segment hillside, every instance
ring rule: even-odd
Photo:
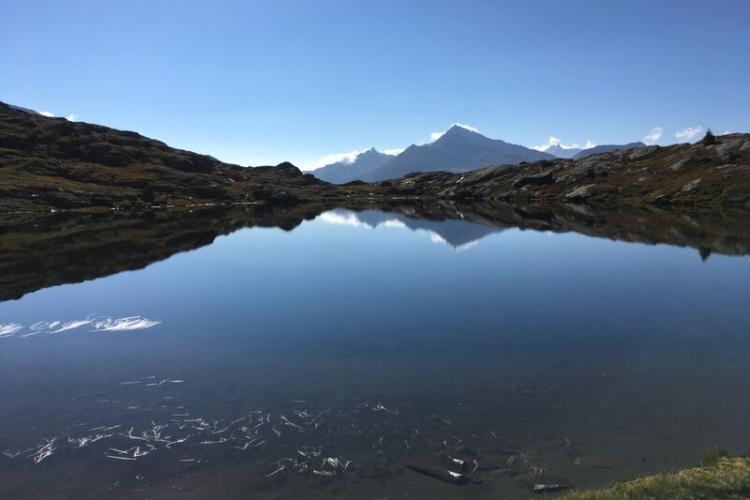
[[[161,207],[189,207],[223,204],[248,204],[287,205],[313,202],[328,205],[350,205],[354,203],[383,203],[395,199],[482,201],[502,200],[512,203],[543,203],[558,202],[595,205],[606,207],[664,205],[750,208],[750,134],[731,134],[717,137],[713,143],[680,144],[666,147],[650,146],[593,155],[580,159],[549,159],[512,166],[506,164],[460,173],[426,172],[372,184],[358,182],[339,187],[320,180],[285,162],[275,167],[245,168],[220,162],[212,157],[176,149],[138,134],[100,126],[29,114],[0,103],[0,213],[64,210],[104,210]],[[474,144],[479,152],[487,141],[497,142],[456,126],[428,148],[449,171],[470,167],[453,163],[454,150],[445,144]],[[400,156],[377,170],[390,166]]]
[[[663,206],[672,205],[695,206],[729,206],[750,209],[750,134],[728,134],[716,138],[714,144],[679,144],[667,147],[651,146],[588,156],[578,160],[565,160],[543,161],[512,167],[491,167],[462,174],[439,172],[415,174],[392,182],[383,183],[397,196],[426,197],[467,200],[503,200],[511,202],[552,201],[613,207],[622,206]]]
[[[211,157],[169,147],[162,142],[144,137],[134,132],[117,130],[102,126],[37,115],[0,103],[0,212],[42,209],[108,209],[129,206],[174,205],[195,205],[230,202],[288,202],[324,196],[329,185],[309,175],[304,175],[292,164],[250,169],[223,163]]]

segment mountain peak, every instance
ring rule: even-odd
[[[371,148],[314,170],[313,174],[320,179],[336,184],[342,184],[362,177],[369,172],[381,166],[394,157],[393,156],[383,153],[372,147]]]
[[[481,135],[476,129],[472,129],[466,126],[459,124],[454,124],[444,133],[442,137],[451,136]]]

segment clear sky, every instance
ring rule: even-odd
[[[309,169],[325,155],[369,148],[390,149],[428,141],[431,134],[458,122],[469,124],[488,136],[530,146],[546,144],[552,135],[566,144],[615,143],[641,140],[658,127],[650,141],[665,145],[691,136],[690,129],[710,127],[716,131],[750,131],[750,0],[437,1],[277,0],[216,1],[117,0],[0,0],[0,100],[81,120],[137,131],[176,146],[244,165],[274,164],[286,159]]]

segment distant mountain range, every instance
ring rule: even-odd
[[[401,177],[414,172],[447,171],[456,173],[469,171],[490,166],[505,165],[515,165],[520,163],[559,158],[582,158],[589,155],[644,146],[641,142],[622,145],[603,145],[586,149],[578,148],[564,148],[559,145],[553,145],[543,151],[533,149],[499,140],[491,139],[477,132],[455,124],[437,140],[431,143],[422,145],[412,145],[396,156],[381,153],[373,148],[359,154],[354,160],[337,162],[320,168],[312,172],[317,178],[336,184],[343,184],[356,180],[374,182]]]
[[[554,144],[541,151],[552,155],[559,158],[564,158],[568,159],[573,158],[578,154],[585,150],[584,148],[565,148],[558,144]]]
[[[353,161],[341,161],[327,165],[318,169],[313,172],[316,177],[322,180],[335,184],[342,184],[361,178],[372,171],[382,166],[394,158],[394,156],[379,152],[374,148],[370,149],[357,155]]]
[[[644,147],[647,145],[642,142],[635,142],[622,145],[601,145],[586,149],[582,150],[572,157],[578,159],[586,157],[591,155],[598,154],[620,150],[626,150],[640,147]]]
[[[604,145],[594,146],[587,148],[575,148],[577,147],[567,148],[557,144],[551,145],[544,149],[539,150],[559,158],[572,159],[580,159],[591,155],[598,154],[620,150],[625,150],[647,146],[642,142],[634,142],[622,145]]]
[[[361,180],[370,181],[379,181],[401,177],[409,173],[441,170],[453,172],[464,172],[492,165],[514,165],[526,161],[534,161],[554,158],[553,156],[526,147],[488,138],[479,133],[460,126],[454,125],[437,140],[426,145],[412,145],[390,161],[365,175]]]
[[[498,140],[493,140],[481,134],[458,125],[454,125],[437,140],[426,145],[412,145],[396,156],[387,155],[371,149],[357,156],[353,161],[336,163],[322,167],[312,172],[316,177],[333,183],[341,184],[357,180],[372,182],[401,177],[409,173],[441,170],[453,172],[464,172],[492,165],[510,165],[546,159],[554,159],[554,155]]]

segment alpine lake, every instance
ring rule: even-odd
[[[722,444],[735,454],[750,451],[748,380],[750,376],[750,263],[747,237],[701,230],[697,242],[664,223],[662,239],[622,225],[614,236],[603,226],[588,231],[548,229],[455,214],[441,215],[392,210],[334,208],[308,211],[297,218],[282,212],[249,221],[210,212],[130,218],[117,215],[29,218],[0,233],[3,274],[0,299],[0,499],[231,499],[364,498],[375,499],[526,498],[547,487],[551,496],[570,489],[590,488],[641,475],[696,465],[704,449]]]

